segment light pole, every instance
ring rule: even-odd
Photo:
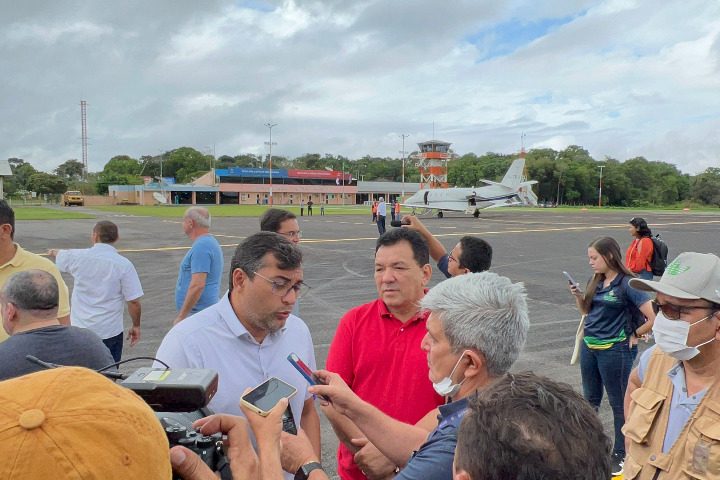
[[[400,136],[402,139],[402,149],[400,153],[401,153],[402,157],[402,186],[401,199],[404,199],[405,193],[405,155],[406,153],[404,149],[405,138],[409,136],[408,134],[401,134]]]
[[[606,165],[599,165],[598,168],[600,169],[599,184],[599,193],[598,206],[601,207],[602,205],[602,179],[603,169]]]
[[[269,128],[269,142],[265,142],[269,147],[269,197],[268,201],[269,205],[273,206],[272,178],[272,144],[273,146],[272,137],[272,128],[277,125],[269,122],[264,125]]]

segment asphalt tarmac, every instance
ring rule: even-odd
[[[581,392],[579,367],[568,365],[579,316],[561,271],[567,271],[583,285],[592,274],[587,261],[587,245],[597,236],[613,236],[625,250],[630,241],[627,222],[633,216],[644,216],[654,233],[661,233],[669,247],[671,259],[684,250],[718,254],[718,233],[720,229],[720,213],[694,212],[595,211],[573,212],[551,209],[520,211],[509,208],[483,212],[479,219],[457,214],[440,219],[429,217],[423,221],[450,251],[462,235],[477,235],[487,240],[494,249],[492,271],[524,284],[527,289],[531,326],[527,344],[513,371],[531,370],[571,384]],[[124,350],[123,358],[154,355],[175,314],[174,291],[178,267],[190,244],[183,234],[180,220],[130,216],[97,212],[96,220],[23,221],[17,223],[15,240],[31,252],[43,253],[50,248],[85,248],[89,246],[91,228],[97,220],[106,219],[118,224],[121,237],[116,247],[136,265],[145,293],[142,302],[142,339],[138,345]],[[339,318],[351,307],[374,299],[376,295],[373,277],[374,247],[378,232],[368,216],[326,216],[300,217],[305,280],[312,288],[301,301],[301,315],[312,332],[318,366],[323,367]],[[222,291],[226,290],[228,265],[238,243],[259,229],[258,218],[215,218],[211,229],[222,245],[226,263]],[[323,418],[323,463],[332,475],[335,471],[335,449],[338,441]],[[613,431],[609,406],[605,402],[600,411],[607,431]],[[445,278],[433,265],[432,286]],[[128,372],[151,362],[139,361],[122,369]],[[69,287],[73,278],[66,276]]]

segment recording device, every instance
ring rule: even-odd
[[[217,391],[218,383],[218,375],[216,371],[205,369],[181,369],[175,370],[143,367],[137,370],[119,384],[132,390],[145,400],[155,411],[170,412],[187,412],[200,409],[207,405]]]
[[[400,227],[405,225],[409,225],[409,222],[407,222],[403,220],[396,220],[398,219],[390,221],[390,225],[393,227]]]
[[[275,377],[272,377],[267,380],[252,390],[241,397],[241,403],[248,408],[262,416],[267,416],[272,408],[283,398],[290,398],[297,392],[296,388]],[[283,427],[283,431],[297,435],[297,427],[289,404],[282,417]]]
[[[128,376],[116,371],[108,371],[114,364],[97,371],[110,379],[123,379],[120,385],[135,392],[154,410],[156,416],[165,430],[170,446],[181,445],[197,453],[206,464],[214,471],[220,472],[222,480],[232,480],[229,464],[223,452],[222,434],[206,436],[192,429],[192,423],[213,413],[206,406],[216,393],[218,384],[218,373],[208,369],[172,369],[142,367]],[[56,368],[65,366],[43,361],[31,355],[26,355],[26,359],[45,368]],[[118,363],[124,363],[135,359],[129,359]],[[174,476],[173,480],[181,478]]]
[[[287,358],[288,360],[308,382],[311,386],[320,384],[321,385],[326,384],[320,380],[312,371],[295,353],[291,353]],[[319,395],[324,401],[331,402],[325,395]]]
[[[564,271],[562,273],[568,281],[570,285],[575,286],[580,293],[582,293],[582,291],[579,286],[579,283],[575,281],[573,277],[568,273],[568,272]]]

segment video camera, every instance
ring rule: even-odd
[[[106,371],[102,369],[98,372],[114,380],[121,379],[120,385],[131,390],[141,397],[155,412],[156,416],[165,430],[170,446],[181,445],[196,453],[215,472],[220,472],[222,480],[232,480],[229,464],[223,449],[223,436],[219,433],[209,436],[204,435],[192,428],[192,423],[213,413],[206,407],[217,391],[218,381],[218,373],[208,369],[173,369],[142,367],[128,376],[115,371]],[[63,366],[42,361],[28,354],[25,359],[47,368],[55,368]],[[173,479],[181,479],[174,475]]]
[[[180,369],[176,370],[144,367],[137,370],[119,384],[135,392],[154,410],[166,433],[170,446],[181,445],[196,453],[212,470],[221,473],[221,479],[232,479],[228,461],[224,453],[222,433],[206,436],[192,428],[192,422],[212,414],[207,405],[217,391],[218,381],[218,373],[208,369]]]

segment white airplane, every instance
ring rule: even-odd
[[[423,209],[425,213],[435,209],[439,218],[443,218],[443,211],[459,211],[478,217],[481,209],[523,205],[537,205],[537,197],[530,187],[538,182],[534,180],[525,181],[523,173],[525,162],[525,158],[519,158],[513,161],[501,182],[481,180],[484,186],[469,188],[454,188],[422,189],[407,199],[402,205],[418,209]]]

